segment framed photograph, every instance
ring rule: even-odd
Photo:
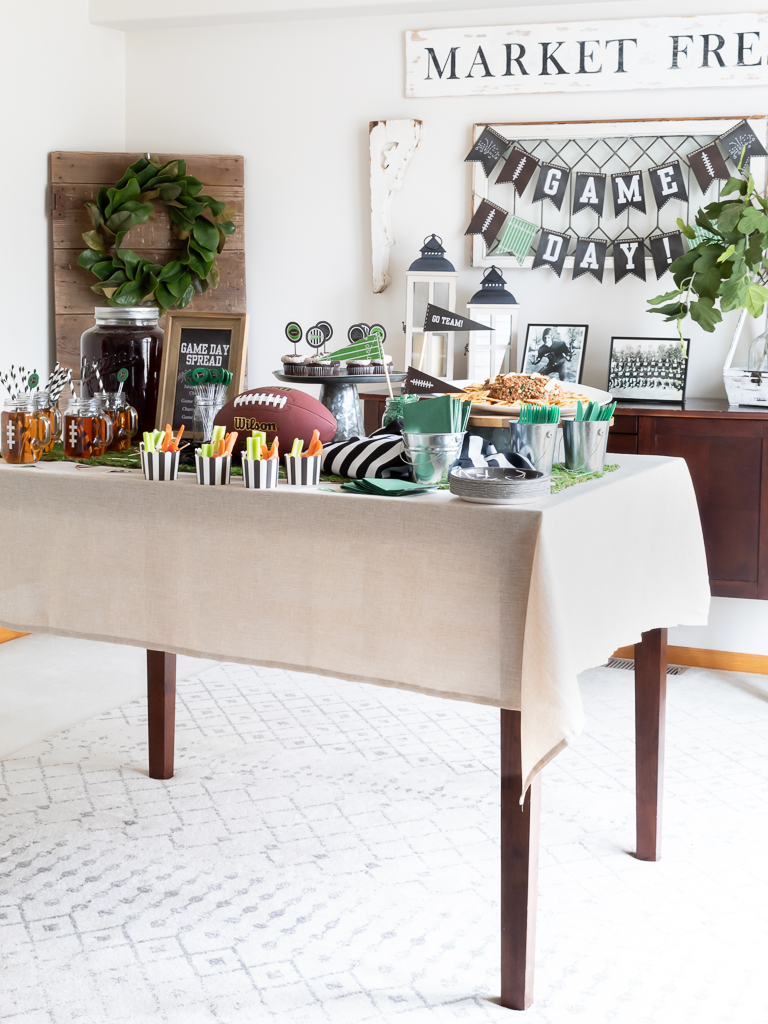
[[[197,440],[193,436],[194,389],[185,384],[184,378],[188,370],[199,366],[226,369],[233,373],[233,379],[227,390],[227,402],[243,391],[247,348],[248,314],[198,313],[169,310],[167,314],[162,357],[156,426],[161,430],[170,422],[175,432],[183,424],[189,440]]]
[[[581,381],[588,329],[588,325],[562,325],[528,324],[521,368],[522,373],[538,373],[568,383],[575,384]]]
[[[684,401],[687,378],[688,359],[681,348],[680,338],[626,337],[612,337],[611,344],[607,389],[615,399],[639,402],[663,402],[680,403]],[[685,338],[686,351],[689,355],[690,341]]]

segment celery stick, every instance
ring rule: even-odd
[[[303,440],[299,438],[294,439],[290,454],[292,458],[301,456],[303,449]]]
[[[249,462],[254,460],[254,439],[251,437],[246,437],[246,458]]]
[[[215,449],[218,445],[219,441],[225,439],[226,429],[224,425],[215,425],[213,428],[211,442]]]
[[[151,433],[145,431],[143,434],[145,452],[150,453],[154,452],[154,445]]]
[[[200,449],[200,453],[202,457],[213,457],[213,444],[202,444]]]
[[[266,436],[266,432],[256,430],[252,430],[252,437],[257,441],[257,446],[266,445],[267,441]]]

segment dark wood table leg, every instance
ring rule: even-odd
[[[501,1006],[524,1011],[532,1004],[535,951],[541,775],[536,776],[529,789],[522,808],[519,803],[522,787],[520,712],[501,709]]]
[[[154,650],[147,650],[147,695],[149,762],[149,777],[155,779],[169,779],[173,777],[174,769],[175,696],[176,692],[176,655]]]
[[[667,630],[663,628],[643,633],[641,643],[635,645],[635,722],[636,744],[636,820],[637,838],[636,857],[642,860],[655,861],[660,859],[663,782],[667,657]]]

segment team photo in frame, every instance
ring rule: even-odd
[[[571,384],[581,383],[588,330],[588,325],[572,325],[528,324],[521,366],[521,373],[538,373]]]
[[[607,389],[615,400],[639,402],[665,402],[682,403],[685,397],[690,339],[684,339],[685,351],[678,337],[659,338],[651,337],[630,337],[614,336],[611,340]]]

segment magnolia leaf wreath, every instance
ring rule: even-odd
[[[155,160],[142,157],[128,168],[113,188],[100,187],[96,203],[86,203],[94,228],[81,236],[88,247],[78,258],[78,264],[93,273],[100,281],[90,288],[105,297],[110,306],[134,306],[144,304],[157,304],[162,312],[171,307],[185,308],[196,294],[218,286],[220,274],[214,260],[235,228],[231,218],[235,211],[224,203],[202,194],[203,183],[186,173],[186,162],[179,159],[160,164]],[[130,228],[145,222],[154,215],[153,199],[161,202],[167,210],[175,237],[188,242],[182,254],[165,265],[154,263],[121,246]]]

